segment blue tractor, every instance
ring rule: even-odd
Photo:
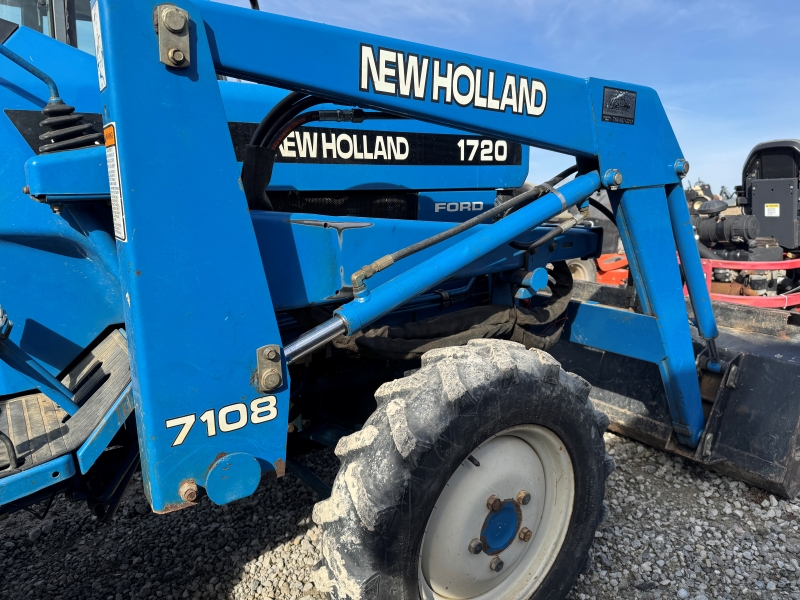
[[[681,180],[689,169],[655,91],[621,82],[571,77],[428,46],[207,2],[17,0],[0,5],[0,132],[5,148],[0,193],[0,515],[46,502],[61,494],[88,507],[101,521],[111,520],[134,473],[141,467],[147,500],[157,514],[183,509],[204,501],[225,504],[251,495],[261,481],[294,471],[324,497],[313,512],[324,533],[316,584],[337,599],[563,598],[585,565],[596,527],[605,517],[605,480],[615,466],[602,441],[611,416],[613,428],[787,496],[797,493],[800,453],[794,448],[800,398],[754,396],[754,385],[780,372],[783,389],[800,390],[793,358],[798,345],[788,317],[780,336],[761,331],[762,346],[745,343],[749,320],[728,311],[719,329],[705,283]],[[606,189],[631,268],[631,288],[622,296],[573,280],[567,261],[599,256],[603,229],[591,227],[580,208],[597,190]],[[333,446],[342,466],[331,489],[292,460],[308,443]],[[575,165],[544,183],[525,186],[529,145],[575,156]]]

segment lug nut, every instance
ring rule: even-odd
[[[164,11],[163,16],[163,21],[168,30],[175,34],[182,32],[187,23],[187,19],[184,13],[174,8],[171,8]]]
[[[528,542],[531,540],[532,536],[532,531],[527,528],[528,527],[523,527],[520,531],[518,535],[519,539],[523,541],[524,542]]]
[[[185,481],[187,482],[182,483],[179,489],[179,494],[182,499],[187,502],[194,502],[197,498],[198,487],[195,483],[190,481]]]
[[[531,498],[531,494],[523,490],[518,493],[517,498],[517,502],[522,505],[526,505],[530,503]]]
[[[180,65],[185,61],[185,57],[184,53],[180,50],[176,48],[171,48],[168,52],[168,56],[170,60],[173,64]]]
[[[502,569],[504,565],[503,561],[498,557],[494,557],[490,563],[490,569],[495,572],[499,573]]]
[[[486,504],[488,509],[494,512],[498,511],[502,507],[502,502],[499,497],[492,495],[488,499]]]
[[[262,376],[261,381],[262,389],[266,391],[272,390],[278,387],[281,383],[281,373],[276,369],[268,369]]]
[[[470,553],[475,555],[480,554],[483,550],[483,544],[480,539],[476,538],[469,543],[468,549]]]

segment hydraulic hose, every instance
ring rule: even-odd
[[[292,92],[277,103],[267,114],[258,125],[250,141],[250,145],[260,145],[264,138],[266,132],[274,125],[275,121],[289,109],[292,105],[308,96],[308,94],[301,92]]]
[[[584,219],[583,214],[579,213],[576,215],[570,215],[570,219],[554,227],[549,231],[531,243],[524,243],[513,241],[509,244],[515,249],[520,250],[525,250],[532,255],[535,250],[582,222]]]
[[[321,122],[344,122],[361,123],[367,120],[386,120],[401,119],[405,118],[391,113],[379,112],[366,112],[360,109],[353,109],[351,110],[322,110],[306,112],[300,114],[284,125],[284,127],[273,136],[267,147],[273,151],[277,151],[283,141],[292,131],[306,123],[318,121]]]
[[[591,198],[589,198],[588,201],[590,205],[601,213],[610,221],[616,226],[616,220],[615,216],[611,210],[598,201]]]
[[[720,260],[720,257],[710,249],[703,244],[697,239],[697,245],[700,256],[705,259],[716,260]]]
[[[351,277],[352,285],[355,292],[363,289],[365,280],[402,259],[419,252],[468,230],[487,220],[504,214],[529,203],[539,198],[549,192],[548,187],[555,185],[567,177],[577,172],[577,166],[575,165],[558,174],[543,185],[539,185],[485,212],[454,227],[381,258],[355,272]]]

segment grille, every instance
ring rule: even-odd
[[[340,217],[353,216],[413,220],[417,218],[418,197],[416,193],[386,193],[373,191],[366,193],[342,193],[279,191],[269,191],[268,196],[276,212],[298,212]]]

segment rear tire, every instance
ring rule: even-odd
[[[324,564],[315,575],[315,584],[338,600],[437,600],[445,598],[515,600],[564,598],[584,565],[597,526],[608,512],[603,503],[606,476],[613,470],[613,459],[606,455],[602,434],[609,421],[588,403],[589,383],[564,371],[550,355],[509,341],[473,340],[466,346],[434,350],[423,355],[421,369],[407,377],[384,384],[376,393],[378,407],[359,432],[340,440],[335,452],[343,461],[330,498],[314,506],[314,519],[323,529],[322,545]],[[495,514],[487,508],[488,489],[504,503]],[[481,538],[486,548],[477,554],[467,550],[471,539]],[[533,531],[528,543],[518,537],[523,525]],[[499,573],[489,568],[493,557],[505,562]],[[520,490],[533,496],[528,504],[516,501]],[[477,594],[469,581],[481,580]]]

